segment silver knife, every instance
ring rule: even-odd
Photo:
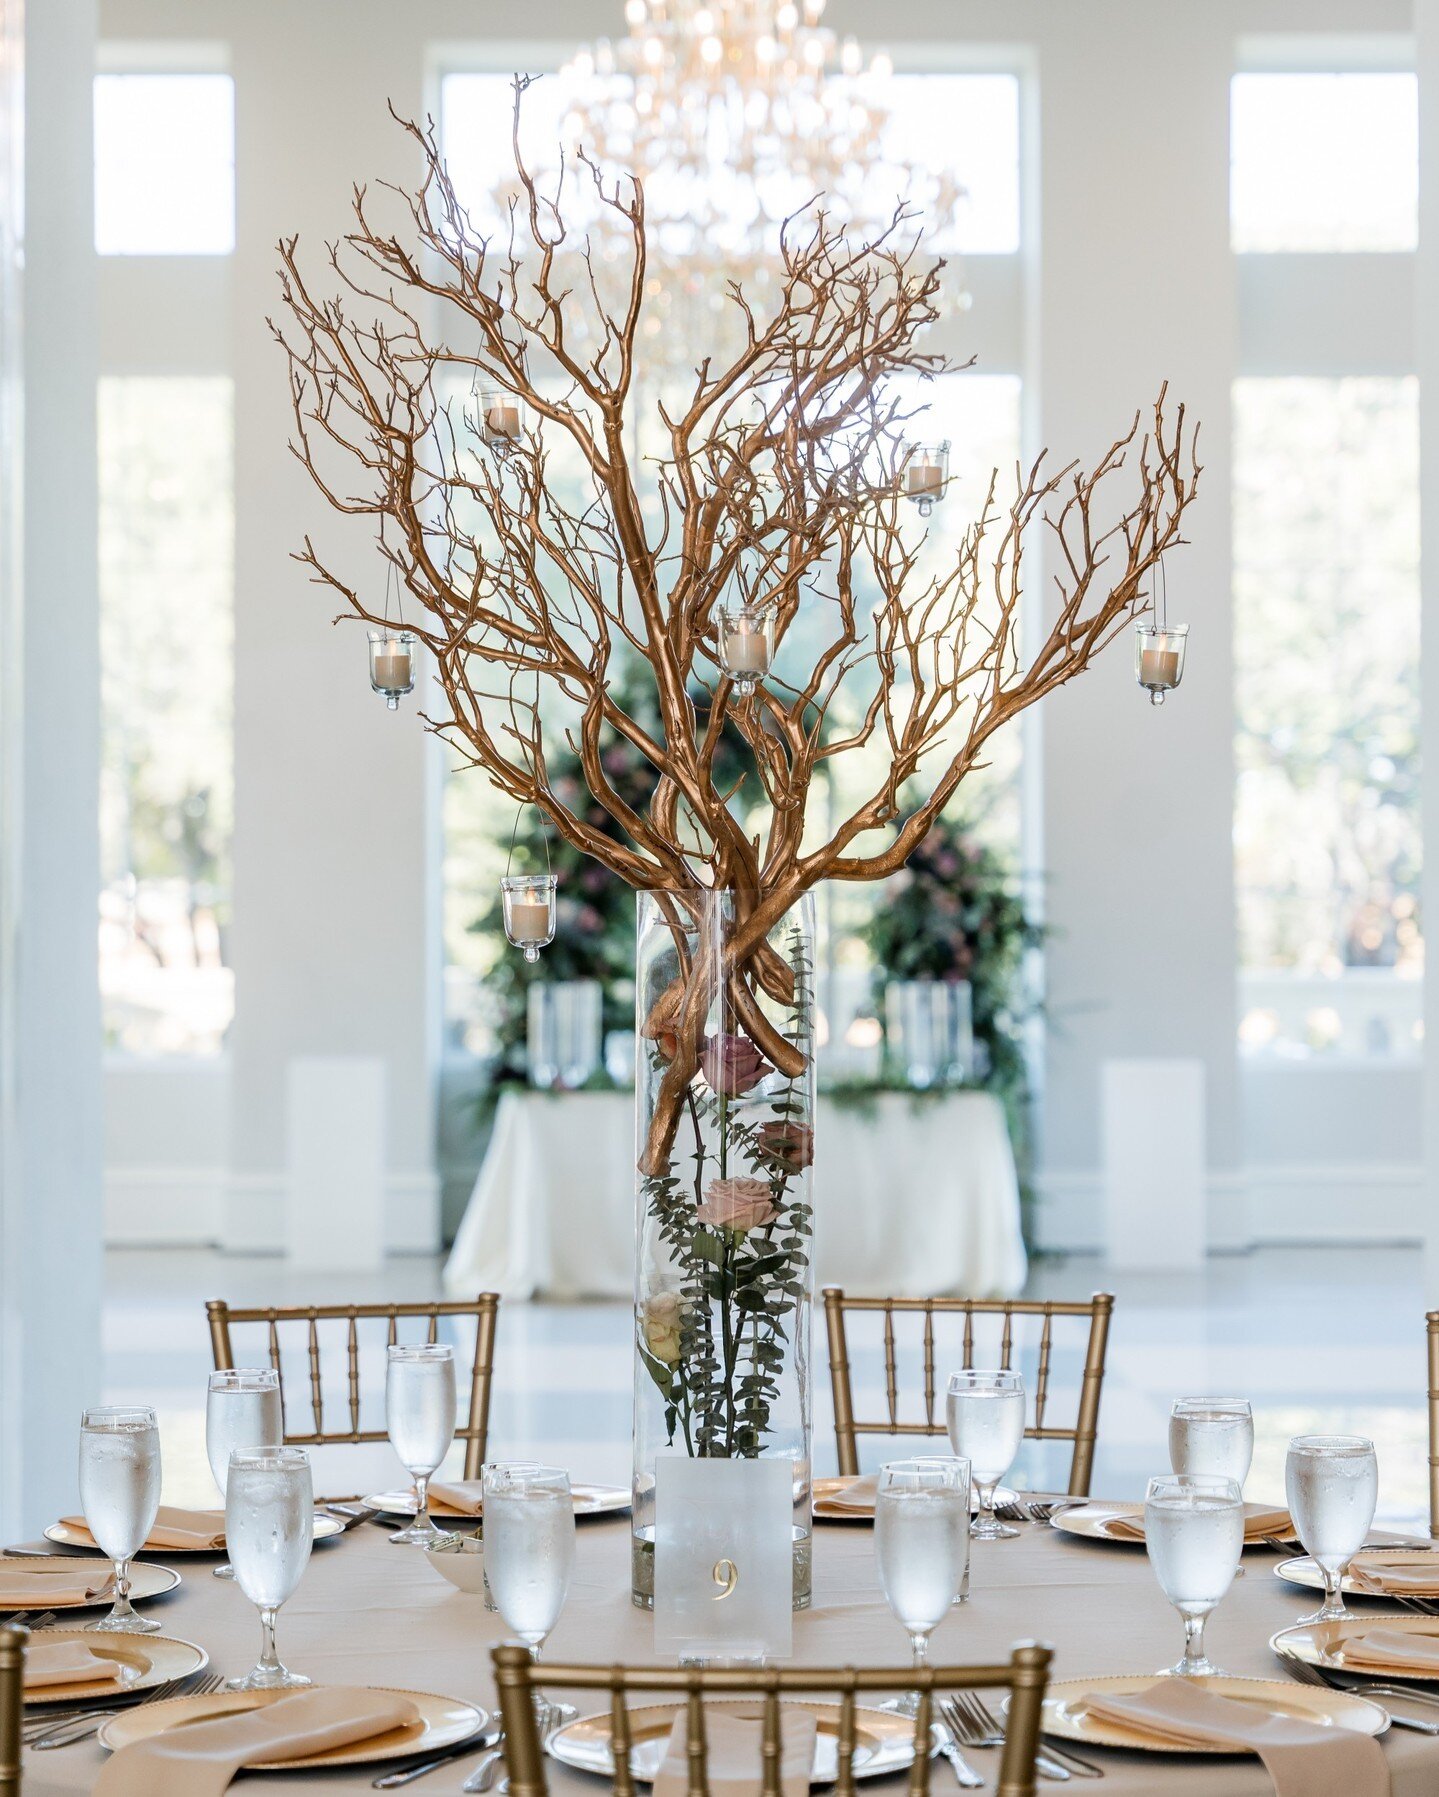
[[[950,1765],[960,1786],[969,1789],[985,1788],[985,1781],[969,1764],[960,1752],[956,1742],[942,1724],[935,1724],[933,1730],[934,1745],[930,1757],[943,1756]]]

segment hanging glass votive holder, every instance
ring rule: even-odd
[[[384,696],[389,709],[397,710],[400,697],[411,692],[414,686],[417,639],[410,631],[386,629],[369,631],[369,663],[371,688]]]
[[[503,453],[516,446],[521,438],[523,426],[523,411],[518,397],[500,388],[488,388],[481,391],[480,402],[482,438],[489,447]]]
[[[936,504],[944,498],[949,476],[949,440],[934,443],[910,445],[902,465],[903,496],[916,503],[921,516],[928,517]]]
[[[769,608],[745,605],[719,608],[717,630],[720,667],[733,682],[737,693],[741,698],[750,696],[772,665],[774,650],[774,612]]]
[[[1187,624],[1158,624],[1141,622],[1136,625],[1136,679],[1149,695],[1151,704],[1160,706],[1168,692],[1178,687],[1184,672],[1188,630]]]
[[[510,944],[521,949],[527,962],[537,962],[541,949],[549,945],[555,935],[557,875],[547,874],[503,875],[501,882],[505,933]]]

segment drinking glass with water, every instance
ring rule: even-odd
[[[86,1523],[98,1547],[114,1561],[115,1602],[111,1610],[100,1620],[85,1625],[89,1630],[135,1633],[158,1632],[161,1623],[140,1616],[130,1604],[129,1562],[144,1544],[158,1512],[161,1486],[160,1445],[155,1411],[149,1407],[94,1407],[83,1412],[79,1448],[79,1483],[81,1504]]]
[[[310,1685],[310,1678],[287,1669],[276,1655],[276,1614],[297,1587],[310,1558],[313,1539],[313,1493],[309,1457],[301,1448],[269,1447],[233,1450],[229,1463],[226,1497],[226,1539],[237,1584],[259,1611],[262,1628],[262,1655],[249,1675],[227,1682],[227,1690],[286,1689]]]
[[[218,1369],[209,1376],[206,1410],[206,1446],[208,1462],[223,1503],[227,1489],[230,1456],[233,1450],[283,1445],[283,1421],[279,1374],[275,1368]],[[213,1577],[234,1578],[233,1565],[223,1563],[213,1569]]]
[[[979,1514],[971,1530],[975,1540],[1017,1537],[1019,1530],[1000,1523],[994,1516],[995,1488],[1014,1463],[1024,1435],[1025,1397],[1022,1375],[1009,1369],[984,1370],[964,1369],[949,1376],[947,1396],[947,1428],[954,1454],[970,1462],[979,1501]]]
[[[1234,1479],[1242,1491],[1252,1463],[1254,1440],[1252,1407],[1246,1398],[1192,1397],[1177,1399],[1172,1408],[1169,1425],[1169,1451],[1173,1472]]]
[[[446,1343],[393,1344],[388,1349],[386,1379],[386,1417],[389,1440],[403,1466],[415,1481],[416,1512],[413,1523],[388,1538],[394,1544],[428,1547],[455,1538],[435,1526],[429,1514],[428,1484],[431,1477],[442,1462],[452,1443],[456,1424],[456,1379],[452,1347]]]
[[[1377,1459],[1372,1441],[1359,1436],[1298,1436],[1290,1442],[1286,1463],[1286,1496],[1297,1534],[1323,1576],[1325,1595],[1321,1609],[1302,1621],[1313,1622],[1344,1619],[1349,1614],[1343,1602],[1342,1581],[1350,1561],[1368,1536],[1377,1501]]]
[[[962,1458],[923,1457],[886,1464],[879,1473],[875,1510],[875,1548],[881,1587],[891,1612],[909,1635],[916,1671],[927,1665],[928,1639],[959,1595],[967,1562],[970,1527],[970,1463]],[[911,1692],[881,1706],[912,1718],[918,1714],[919,1693]]]
[[[1243,1549],[1243,1503],[1239,1486],[1233,1479],[1185,1473],[1152,1478],[1147,1488],[1144,1514],[1145,1546],[1159,1585],[1184,1622],[1185,1648],[1180,1662],[1164,1671],[1169,1675],[1191,1677],[1214,1675],[1218,1669],[1205,1656],[1204,1625],[1233,1582]]]

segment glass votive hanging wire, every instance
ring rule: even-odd
[[[492,448],[502,451],[508,450],[520,441],[523,425],[523,412],[518,397],[500,388],[483,388],[480,394],[480,417],[483,440]]]
[[[771,667],[774,650],[774,614],[772,608],[743,605],[719,608],[717,629],[719,660],[722,670],[734,683],[737,694],[741,697],[749,697]]]
[[[1155,583],[1154,612],[1150,621],[1138,621],[1136,628],[1136,680],[1149,695],[1151,704],[1162,705],[1168,692],[1178,687],[1183,676],[1189,627],[1185,624],[1171,624],[1167,617],[1167,584],[1162,561],[1159,561]]]
[[[916,503],[921,516],[928,517],[935,504],[944,499],[949,473],[949,440],[934,443],[910,445],[902,466],[903,495]]]
[[[555,935],[557,878],[550,869],[548,839],[544,836],[546,872],[515,875],[510,872],[521,813],[517,812],[506,873],[501,880],[503,918],[506,937],[512,946],[520,948],[527,962],[537,963],[540,951],[552,941]]]
[[[418,640],[414,634],[404,629],[393,629],[387,627],[369,632],[370,681],[373,690],[383,695],[390,710],[397,709],[400,697],[413,691],[415,660]]]

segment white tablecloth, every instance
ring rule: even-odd
[[[1002,1107],[989,1093],[957,1092],[923,1099],[886,1093],[859,1109],[819,1099],[814,1182],[817,1280],[870,1294],[992,1296],[1018,1293],[1026,1273],[1015,1166]],[[550,1094],[510,1090],[501,1099],[492,1139],[445,1270],[445,1286],[453,1296],[494,1289],[507,1298],[630,1297],[633,1287],[634,1134],[633,1099],[624,1093]]]

